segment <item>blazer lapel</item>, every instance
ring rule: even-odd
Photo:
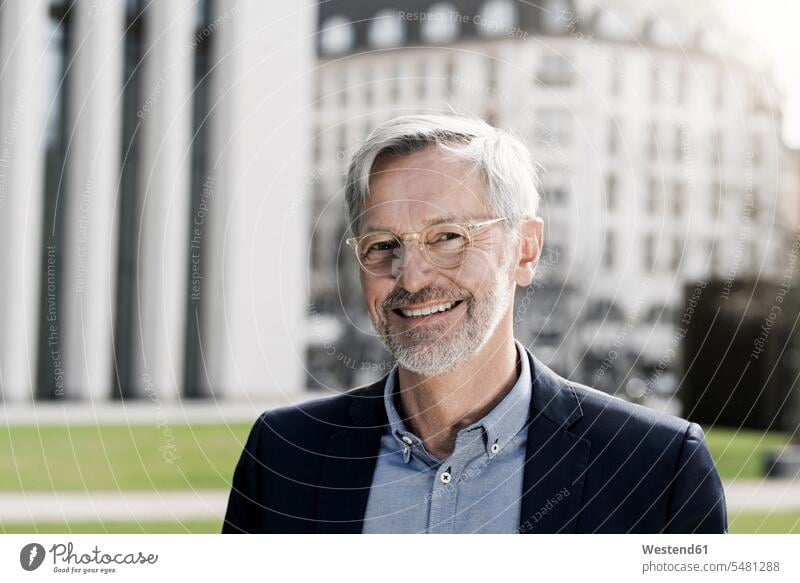
[[[589,441],[570,432],[568,428],[583,416],[576,393],[569,383],[550,369],[528,352],[532,377],[532,394],[524,473],[519,532],[524,534],[535,533],[565,533],[574,532],[581,501],[590,449]]]
[[[317,513],[317,533],[361,533],[367,503],[380,446],[380,441],[388,423],[383,400],[383,391],[387,375],[360,392],[351,391],[353,401],[349,408],[352,425],[333,433],[329,439],[323,470]]]

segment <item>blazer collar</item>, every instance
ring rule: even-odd
[[[361,533],[368,499],[382,435],[389,425],[383,401],[383,390],[388,374],[372,384],[351,390],[347,393],[352,400],[349,409],[352,425],[335,432],[329,439],[323,469],[318,499],[316,527],[318,533]]]
[[[528,352],[532,365],[532,385],[533,395],[529,421],[523,482],[519,532],[524,534],[535,533],[567,533],[575,531],[589,459],[590,441],[568,430],[583,416],[578,397],[572,385]]]
[[[567,429],[583,416],[577,395],[571,385],[525,349],[529,359],[532,383],[519,529],[520,533],[555,532],[574,532],[589,456],[590,443],[586,439],[570,433]],[[387,374],[372,384],[348,391],[352,400],[349,409],[352,425],[333,433],[329,439],[323,470],[317,510],[317,532],[356,533],[361,532],[382,435],[389,425],[383,400]]]

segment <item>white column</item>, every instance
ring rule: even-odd
[[[5,2],[2,8],[0,39],[0,401],[30,400],[35,394],[39,321],[41,239],[43,198],[43,136],[45,112],[43,99],[46,93],[46,50],[47,4],[42,0],[32,0],[24,2]]]
[[[210,212],[208,296],[203,299],[205,318],[201,324],[205,356],[214,395],[257,399],[296,395],[304,388],[305,312],[307,297],[308,202],[304,187],[310,153],[310,85],[315,11],[311,2],[291,3],[219,2],[213,42],[215,58],[212,98],[211,160],[215,182],[215,193]]]
[[[67,196],[63,202],[66,215],[63,295],[64,329],[64,379],[67,396],[102,400],[110,397],[112,386],[112,333],[114,296],[116,292],[117,222],[118,185],[120,169],[124,1],[78,0],[72,9],[74,58],[70,74],[70,130],[67,164],[68,171]]]
[[[172,0],[153,3],[147,11],[142,105],[137,115],[141,121],[142,140],[140,184],[143,188],[142,221],[138,243],[138,312],[141,318],[134,328],[142,337],[134,344],[139,353],[136,360],[139,373],[136,380],[142,393],[152,390],[163,399],[178,399],[183,379],[185,322],[190,240],[189,228],[191,151],[190,147],[192,107],[193,57],[193,39],[196,7],[194,0]]]

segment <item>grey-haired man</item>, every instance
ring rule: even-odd
[[[415,115],[394,118],[375,129],[350,162],[346,187],[346,207],[353,236],[347,241],[358,263],[366,307],[380,339],[396,360],[396,366],[378,382],[334,396],[264,413],[255,423],[236,469],[223,532],[503,533],[580,532],[726,532],[727,517],[723,490],[699,425],[628,403],[557,375],[514,338],[512,317],[515,288],[531,285],[543,247],[543,221],[538,216],[537,173],[524,144],[512,133],[467,116]]]

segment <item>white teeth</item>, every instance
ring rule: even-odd
[[[439,312],[446,311],[452,308],[456,303],[455,301],[447,303],[416,310],[410,310],[400,309],[401,313],[406,317],[416,317],[428,315]]]

